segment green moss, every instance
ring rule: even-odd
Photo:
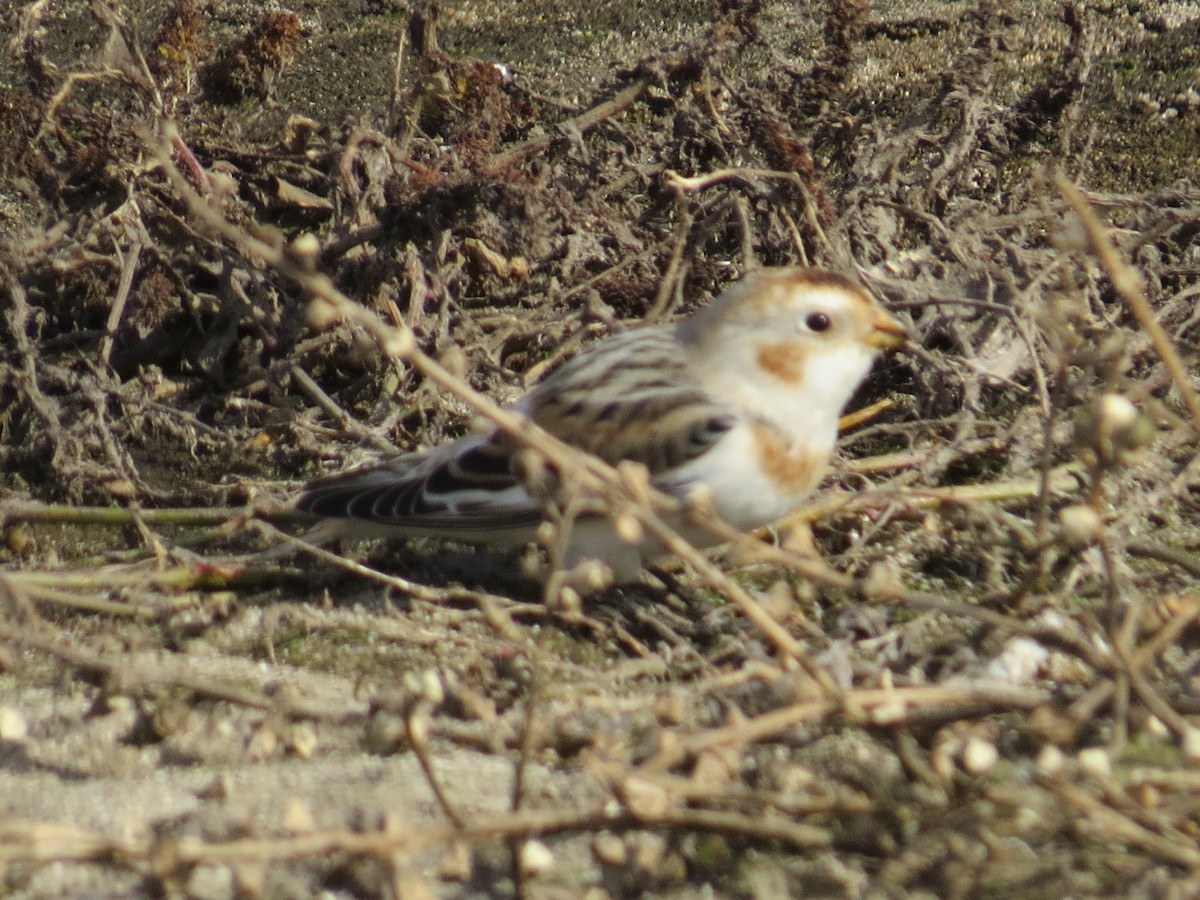
[[[1159,738],[1143,733],[1128,744],[1122,756],[1117,770],[1118,774],[1127,773],[1130,768],[1148,766],[1176,769],[1190,766],[1179,747],[1171,738]]]

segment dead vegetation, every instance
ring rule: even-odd
[[[1200,212],[1193,143],[1200,113],[1167,60],[1200,23],[1148,2],[1120,10],[1068,2],[1049,19],[1019,3],[935,4],[919,16],[842,3],[810,19],[775,3],[722,3],[681,41],[619,59],[600,85],[572,84],[576,100],[453,47],[470,31],[465,18],[424,5],[392,24],[391,88],[366,115],[321,119],[297,110],[288,79],[322,39],[336,44],[380,12],[278,11],[221,23],[204,4],[178,0],[151,22],[104,3],[74,24],[93,55],[67,63],[45,3],[14,9],[0,102],[1,227],[0,481],[0,881],[12,895],[161,893],[180,896],[695,896],[973,896],[1191,895],[1196,891],[1197,619],[1200,614],[1196,386]],[[911,354],[884,364],[864,390],[829,488],[792,521],[710,559],[672,536],[636,472],[609,469],[527,428],[501,405],[592,339],[692,308],[749,266],[792,261],[856,271],[919,335]],[[554,576],[543,590],[519,574],[528,561],[433,546],[368,545],[321,552],[292,536],[282,504],[305,478],[460,432],[476,414],[501,422],[626,523],[668,541],[679,563],[646,586],[579,601],[579,582]]]

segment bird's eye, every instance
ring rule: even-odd
[[[830,318],[826,313],[819,312],[809,314],[805,320],[805,324],[807,329],[815,333],[819,333],[827,331],[831,326],[831,322]]]

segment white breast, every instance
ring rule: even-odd
[[[773,522],[795,509],[811,492],[818,482],[833,446],[834,433],[809,434],[796,451],[819,454],[820,461],[813,469],[812,478],[801,483],[783,484],[764,469],[761,459],[761,444],[749,422],[741,422],[707,453],[683,467],[662,485],[665,489],[684,500],[692,490],[707,490],[711,503],[723,521],[741,530],[751,530]]]

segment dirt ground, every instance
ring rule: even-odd
[[[0,897],[696,897],[1200,897],[1200,563],[1197,366],[1200,356],[1200,4],[1171,2],[699,2],[585,4],[553,0],[300,2],[266,12],[256,2],[35,2],[6,6],[0,79]],[[344,543],[323,553],[294,543],[303,530],[285,506],[306,480],[469,429],[474,390],[505,403],[582,347],[615,330],[697,308],[748,267],[807,262],[857,275],[914,330],[913,347],[881,363],[858,397],[831,476],[807,509],[752,542],[713,555],[715,572],[668,561],[642,584],[579,599],[526,576],[542,558],[426,543]]]

